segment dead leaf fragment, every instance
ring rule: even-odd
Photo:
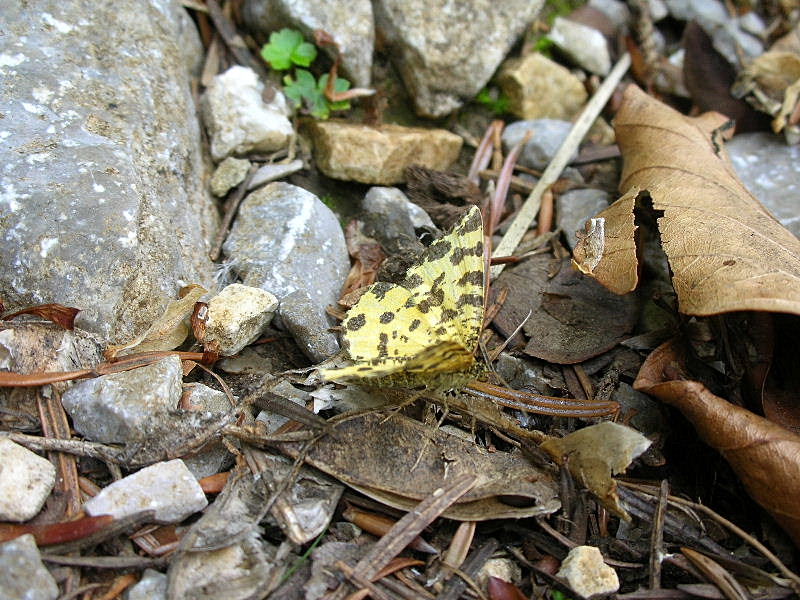
[[[200,285],[191,285],[183,289],[181,298],[170,302],[161,317],[156,320],[147,331],[125,344],[109,346],[105,353],[106,359],[111,360],[121,353],[128,354],[135,348],[138,353],[172,350],[179,346],[186,338],[189,332],[190,326],[189,320],[193,313],[195,303],[208,291]]]
[[[324,436],[314,444],[306,459],[308,463],[367,495],[394,507],[409,510],[434,491],[462,474],[481,474],[479,482],[444,513],[447,517],[462,520],[481,520],[550,514],[559,507],[555,485],[550,475],[533,467],[522,455],[499,452],[489,453],[473,443],[398,414],[371,413],[336,423],[329,434]],[[278,445],[282,452],[295,457],[302,447],[298,442]]]
[[[542,443],[539,447],[548,453],[558,464],[566,464],[573,476],[592,492],[604,506],[626,520],[630,520],[630,516],[622,507],[616,492],[616,484],[611,476],[625,471],[632,461],[644,452],[651,445],[651,441],[633,428],[609,421],[587,427],[561,438],[552,438]]]
[[[800,437],[768,420],[713,394],[701,383],[684,379],[682,354],[676,342],[667,342],[654,351],[645,361],[634,384],[635,389],[652,395],[678,408],[694,426],[701,438],[709,445],[721,453],[737,474],[753,499],[772,515],[800,548],[800,505],[797,501],[800,496]]]
[[[24,315],[33,315],[41,317],[54,323],[67,330],[73,330],[75,317],[82,309],[73,308],[54,303],[32,306],[3,316],[1,320],[10,320],[17,316]]]
[[[647,95],[635,86],[628,86],[615,125],[624,161],[620,187],[627,194],[599,216],[605,218],[605,231],[629,232],[633,197],[641,190],[649,193],[654,210],[664,212],[658,221],[661,244],[668,257],[681,312],[693,315],[711,315],[734,311],[753,310],[800,314],[800,241],[780,224],[739,181],[712,132],[724,123],[724,117],[712,113],[696,118],[688,118]],[[630,288],[631,261],[635,261],[634,248],[627,237],[616,241],[606,233],[604,255],[591,273],[605,286],[616,291]],[[606,261],[623,261],[622,266],[604,265]]]

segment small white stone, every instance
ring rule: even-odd
[[[29,450],[7,439],[1,439],[0,444],[0,521],[20,522],[29,520],[39,512],[55,484],[56,469],[52,463]]]
[[[84,509],[89,516],[111,515],[119,519],[146,510],[155,510],[154,520],[161,523],[178,523],[194,513],[203,509],[208,503],[203,490],[180,458],[171,461],[154,464],[107,486],[96,496],[84,504]]]
[[[593,595],[614,593],[619,589],[619,583],[617,575],[614,569],[605,564],[598,548],[591,546],[579,546],[572,549],[563,561],[557,576],[566,580],[571,588],[576,592],[587,598]]]
[[[494,577],[508,583],[517,584],[522,580],[522,574],[521,569],[517,563],[507,558],[493,558],[486,561],[478,575],[478,581],[480,586],[485,590],[489,577]]]
[[[234,355],[258,338],[263,329],[269,324],[278,305],[278,300],[273,294],[261,289],[240,284],[231,284],[208,302],[208,318],[206,322],[206,330],[205,343],[214,342],[218,344],[219,352],[224,356]]]
[[[293,133],[293,128],[287,117],[289,113],[283,93],[277,90],[270,104],[265,103],[262,98],[264,87],[253,70],[242,66],[234,66],[214,78],[202,99],[203,118],[210,135],[212,157],[218,161],[232,154],[242,154],[252,151],[271,152],[285,147]]]

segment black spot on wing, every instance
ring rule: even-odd
[[[424,281],[420,275],[415,273],[407,277],[403,283],[403,287],[410,289],[416,288],[422,285]]]
[[[441,238],[429,246],[425,253],[424,261],[434,261],[448,255],[452,248],[451,244],[446,238]]]
[[[454,231],[457,235],[463,235],[482,229],[482,218],[479,210],[471,210],[468,215],[460,225],[458,225]]]
[[[388,357],[388,335],[385,333],[379,333],[379,340],[377,348],[379,357]]]
[[[463,274],[456,284],[463,285],[470,284],[476,286],[483,286],[484,280],[484,273],[481,271],[468,271]]]
[[[379,319],[380,323],[384,324],[388,324],[389,323],[395,318],[395,314],[392,312],[387,311],[382,314]]]
[[[345,324],[345,329],[348,331],[356,331],[363,327],[366,323],[366,317],[364,313],[361,313],[349,318]]]
[[[422,320],[418,319],[414,319],[411,323],[409,327],[409,331],[413,331],[417,329],[420,325]]]
[[[463,294],[458,297],[456,303],[456,307],[470,306],[481,307],[483,306],[483,296],[479,294]]]
[[[449,259],[453,265],[459,265],[467,257],[473,256],[478,257],[483,257],[483,241],[478,241],[473,247],[469,248],[459,247],[455,248]]]

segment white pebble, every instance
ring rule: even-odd
[[[50,461],[7,439],[1,439],[0,444],[0,521],[20,522],[29,520],[39,512],[55,484],[56,469]]]
[[[171,461],[154,464],[107,486],[96,496],[84,504],[84,509],[90,516],[111,515],[118,519],[146,510],[155,510],[154,520],[161,523],[177,523],[206,507],[208,502],[201,487],[180,458]]]

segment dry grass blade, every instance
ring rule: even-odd
[[[731,574],[715,561],[704,555],[688,548],[682,548],[681,551],[697,569],[701,571],[705,577],[716,585],[728,600],[749,600],[750,596],[744,588]]]
[[[419,504],[416,509],[408,513],[395,524],[385,536],[375,544],[372,548],[353,568],[355,574],[365,580],[369,580],[387,564],[445,510],[474,486],[478,480],[477,476],[465,474],[452,480],[448,486],[438,489]]]

